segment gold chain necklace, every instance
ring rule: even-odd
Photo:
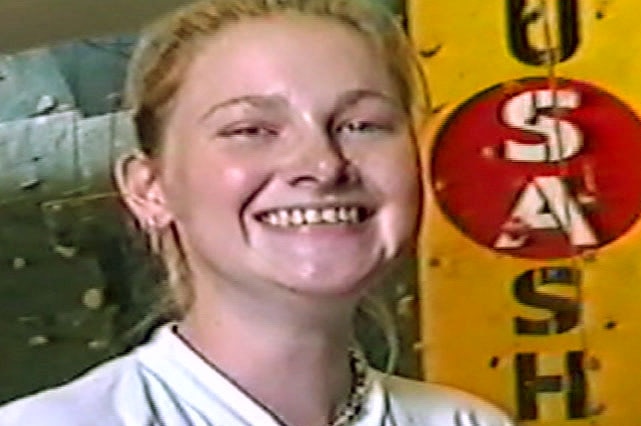
[[[356,420],[362,411],[366,394],[368,390],[367,372],[369,367],[368,363],[363,353],[351,347],[349,350],[350,363],[350,367],[352,378],[349,395],[336,411],[328,426],[349,426],[355,420]],[[271,411],[256,400],[237,383],[227,375],[212,362],[203,355],[183,334],[177,325],[172,326],[173,333],[188,347],[199,357],[219,374],[224,377],[244,392],[249,397],[266,410]]]
[[[367,383],[367,376],[368,364],[364,356],[361,352],[354,349],[350,349],[350,367],[352,375],[352,381],[349,394],[347,398],[336,412],[333,420],[327,425],[332,426],[348,426],[358,417],[362,410],[368,388]]]

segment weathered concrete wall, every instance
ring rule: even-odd
[[[112,166],[117,157],[134,145],[134,135],[129,116],[126,112],[121,112],[87,118],[83,118],[78,111],[70,111],[29,119],[0,123],[0,203],[5,204],[24,199],[41,199],[45,197],[87,193],[97,188],[107,188]]]
[[[0,124],[0,401],[64,380],[108,356],[115,347],[114,322],[120,305],[132,306],[134,276],[131,245],[122,222],[118,204],[111,188],[109,174],[113,160],[133,143],[132,127],[125,112],[83,119],[76,110]]]

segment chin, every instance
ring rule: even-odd
[[[294,293],[303,294],[325,298],[353,299],[361,297],[381,279],[378,277],[382,275],[382,271],[377,268],[375,270],[369,269],[365,271],[353,271],[341,273],[335,270],[331,271],[321,271],[317,274],[302,274],[282,282],[281,280],[280,284]]]

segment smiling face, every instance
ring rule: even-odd
[[[172,103],[164,131],[163,149],[157,161],[158,180],[154,183],[167,216],[175,223],[188,263],[196,293],[206,287],[278,289],[316,296],[356,295],[412,240],[417,218],[419,186],[415,152],[409,131],[409,122],[383,60],[358,32],[334,20],[298,15],[279,15],[233,23],[211,38],[203,41]]]

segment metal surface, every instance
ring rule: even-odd
[[[86,118],[82,118],[76,110],[34,118],[0,123],[0,205],[6,206],[21,200],[30,200],[37,201],[47,197],[88,193],[91,187],[98,186],[106,187],[109,183],[110,167],[118,156],[134,146],[134,133],[128,114],[124,112]]]
[[[55,110],[67,110],[75,108],[75,100],[54,58],[47,49],[39,49],[12,55],[0,56],[0,98],[4,100],[0,105],[0,122],[47,114]]]
[[[131,126],[126,113],[120,113],[83,119],[76,110],[0,124],[0,275],[0,353],[3,359],[0,368],[0,401],[67,380],[109,355],[119,345],[117,324],[122,305],[134,296],[120,292],[119,300],[107,300],[109,294],[136,281],[130,261],[134,252],[119,218],[119,210],[109,182],[109,169],[113,159],[133,144]]]
[[[428,162],[442,170],[460,167],[460,181],[436,179],[430,183],[432,208],[424,226],[421,255],[423,358],[427,378],[470,390],[504,407],[524,425],[592,425],[615,426],[638,424],[641,412],[637,399],[641,384],[635,372],[641,343],[641,262],[641,227],[638,222],[638,205],[631,203],[631,223],[605,239],[617,218],[600,219],[601,215],[616,211],[637,193],[641,184],[629,163],[639,163],[637,148],[641,135],[636,125],[641,104],[641,61],[630,53],[641,43],[635,0],[606,1],[477,1],[455,2],[417,0],[409,3],[410,31],[423,55],[433,99],[441,115],[423,141],[431,146]],[[461,124],[469,111],[488,129],[476,133],[480,147],[452,163],[439,163],[433,158],[448,150],[470,146],[470,135],[444,143],[448,130]],[[514,116],[504,110],[524,92],[533,102]],[[475,186],[482,196],[452,208],[465,186]],[[511,172],[486,179],[478,172],[491,163],[499,163]],[[476,217],[485,221],[493,238],[487,242],[473,229]],[[488,103],[489,89],[498,85],[501,102]],[[608,125],[617,119],[631,127],[624,133]],[[537,77],[544,82],[540,89],[532,88],[524,77]],[[508,145],[530,147],[528,155],[504,148]],[[603,94],[593,97],[581,87],[598,88]],[[629,178],[617,184],[612,178],[622,171]],[[542,243],[544,236],[556,238],[555,247]],[[546,147],[546,155],[533,154],[532,149]],[[577,102],[564,103],[567,95],[578,96]],[[503,210],[499,216],[491,209],[499,204]],[[631,144],[614,146],[628,136]],[[593,238],[585,238],[588,227],[594,231]],[[532,197],[523,202],[528,187]],[[582,225],[583,236],[574,233]],[[443,175],[432,169],[432,177]],[[552,126],[543,130],[546,119]]]

